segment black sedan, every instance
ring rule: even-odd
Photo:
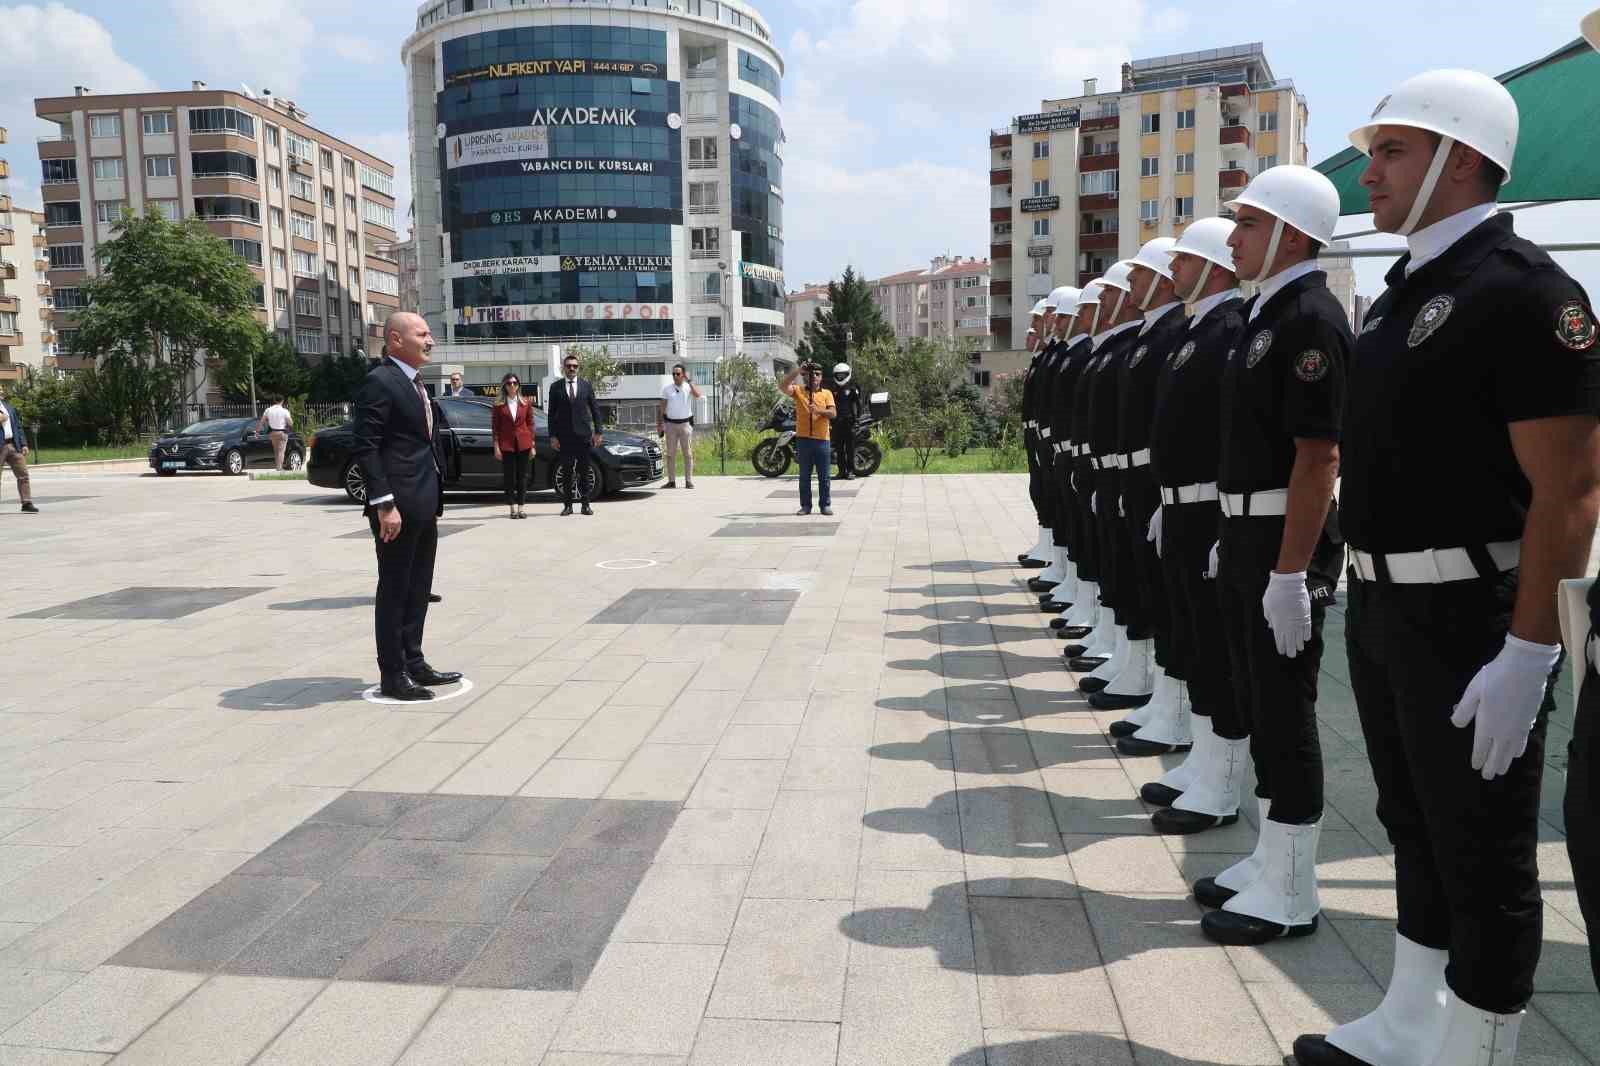
[[[498,491],[502,485],[501,465],[495,460],[489,400],[440,396],[434,401],[445,416],[444,435],[449,468],[444,487],[449,492]],[[607,429],[603,433],[601,446],[591,450],[591,474],[602,480],[589,494],[596,499],[629,488],[643,487],[662,480],[663,462],[660,444],[649,438]],[[353,501],[365,502],[367,492],[365,474],[354,460],[355,442],[349,423],[314,433],[307,468],[308,482],[321,487],[342,488]],[[559,454],[551,443],[544,411],[534,410],[537,445],[528,488],[533,491],[558,491]]]
[[[276,460],[268,432],[257,432],[258,419],[253,418],[225,418],[194,423],[177,433],[159,438],[153,445],[149,455],[149,466],[161,476],[171,476],[182,470],[217,470],[230,475],[242,474],[249,468],[272,468]],[[308,449],[305,440],[291,430],[286,446],[285,463],[289,469],[298,470],[305,465]]]

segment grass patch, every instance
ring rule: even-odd
[[[123,446],[39,447],[31,449],[28,457],[30,465],[36,466],[68,462],[99,461],[148,458],[150,444],[135,444]]]
[[[970,450],[959,457],[949,457],[940,452],[932,457],[925,472],[919,469],[915,453],[910,447],[887,451],[877,474],[916,475],[925,473],[931,475],[1027,472],[1026,459],[1022,458],[1013,466],[996,466],[989,449],[983,448]],[[695,476],[718,476],[724,472],[715,451],[714,441],[703,441],[696,439]],[[729,476],[752,476],[756,473],[747,456],[729,455],[725,472]],[[798,463],[792,463],[785,476],[797,474]]]

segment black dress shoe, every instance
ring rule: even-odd
[[[22,513],[26,513],[35,514],[40,513],[38,508],[31,502],[23,502],[20,509]]]
[[[1212,877],[1204,877],[1196,881],[1191,892],[1198,903],[1206,907],[1214,909],[1219,909],[1229,900],[1237,895],[1237,891],[1221,886]]]
[[[1035,577],[1028,580],[1027,584],[1030,591],[1037,593],[1044,593],[1054,589],[1058,582],[1054,581],[1048,581]]]
[[[463,674],[459,672],[445,671],[438,671],[425,662],[419,666],[408,668],[406,673],[415,682],[421,685],[429,685],[438,686],[454,684],[462,680]]]
[[[594,512],[589,503],[586,501],[581,504],[581,514],[587,516],[593,516]]]
[[[403,671],[397,674],[383,676],[380,687],[381,694],[388,698],[403,701],[426,701],[434,699],[434,693],[428,689],[421,686],[407,673]]]
[[[1040,603],[1041,612],[1053,614],[1060,614],[1066,611],[1072,606],[1070,603],[1057,600],[1049,600]]]
[[[1238,814],[1219,816],[1179,809],[1168,806],[1152,815],[1152,825],[1156,832],[1165,835],[1191,835],[1211,829],[1234,824],[1240,819]],[[1216,888],[1212,880],[1211,885],[1220,893],[1228,890]]]
[[[428,597],[428,603],[442,603],[442,596],[435,593],[430,593]]]
[[[1088,637],[1093,630],[1094,626],[1076,625],[1068,625],[1063,628],[1062,634],[1065,638],[1079,640]]]
[[[563,506],[561,513],[560,511],[561,516],[569,516],[573,514],[573,509],[572,504],[568,503]]]
[[[1324,1035],[1302,1035],[1295,1040],[1293,1047],[1294,1058],[1298,1066],[1372,1066],[1359,1059],[1328,1043]]]
[[[1096,693],[1104,689],[1109,683],[1108,679],[1093,677],[1084,677],[1079,684],[1080,691],[1086,694]],[[1069,667],[1076,669],[1070,662]]]
[[[1056,636],[1065,637],[1060,631],[1068,627],[1067,620],[1063,617],[1058,617],[1050,620],[1050,629],[1058,631]]]
[[[1160,782],[1148,782],[1140,787],[1140,796],[1143,801],[1157,807],[1166,808],[1171,807],[1182,794],[1182,791]]]
[[[1120,720],[1110,724],[1107,731],[1112,737],[1117,738],[1131,737],[1142,727],[1138,724],[1125,720]]]
[[[1088,702],[1098,710],[1124,710],[1145,706],[1151,699],[1154,693],[1141,695],[1114,693],[1103,690],[1092,693]],[[1113,723],[1113,727],[1124,723]],[[1114,736],[1125,735],[1113,733]],[[1140,727],[1135,726],[1135,731]]]
[[[1025,569],[1044,569],[1049,565],[1048,561],[1036,559],[1025,553],[1019,557],[1019,565]]]
[[[1131,757],[1153,757],[1178,752],[1185,752],[1191,749],[1193,745],[1178,745],[1142,739],[1130,735],[1117,738],[1117,749],[1121,754]]]
[[[1109,657],[1105,656],[1085,656],[1080,654],[1076,656],[1066,655],[1068,667],[1075,672],[1086,673],[1093,671],[1106,662]],[[1084,691],[1096,691],[1105,685],[1098,679],[1094,679],[1096,688]],[[1069,653],[1072,649],[1072,645],[1065,650]]]
[[[1298,938],[1313,934],[1318,926],[1318,917],[1314,916],[1308,924],[1286,926],[1253,916],[1221,910],[1216,910],[1202,916],[1202,932],[1214,942],[1231,946],[1258,946],[1285,938]]]

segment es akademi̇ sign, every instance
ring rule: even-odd
[[[560,303],[556,304],[533,304],[463,307],[456,310],[456,325],[467,326],[484,324],[576,320],[671,320],[672,304],[642,303]]]
[[[634,272],[671,271],[672,256],[632,254],[610,255],[552,255],[501,257],[455,262],[446,265],[446,276],[453,278],[477,277],[532,273],[573,272]]]
[[[514,77],[538,77],[556,75],[614,75],[636,77],[664,78],[667,74],[661,65],[651,62],[625,61],[585,58],[561,58],[557,59],[534,59],[493,64],[449,75],[444,84],[451,86],[475,80]]]
[[[1080,111],[1076,107],[1057,111],[1019,116],[1015,119],[1018,134],[1030,134],[1045,133],[1077,128],[1080,121]]]

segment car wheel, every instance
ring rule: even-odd
[[[237,449],[229,449],[220,456],[219,465],[225,474],[236,476],[242,474],[245,469],[244,455]]]
[[[573,494],[574,499],[586,496],[591,499],[595,499],[596,472],[595,465],[592,461],[585,466],[585,474],[583,488]],[[558,467],[551,486],[559,497],[566,498],[566,486],[569,476],[568,467]]]
[[[357,462],[351,461],[346,467],[341,478],[345,492],[350,499],[356,503],[365,504],[367,497],[367,485],[363,470]]]
[[[294,471],[298,471],[304,469],[306,462],[306,458],[303,452],[298,450],[290,450],[286,456],[286,461],[287,469]]]

